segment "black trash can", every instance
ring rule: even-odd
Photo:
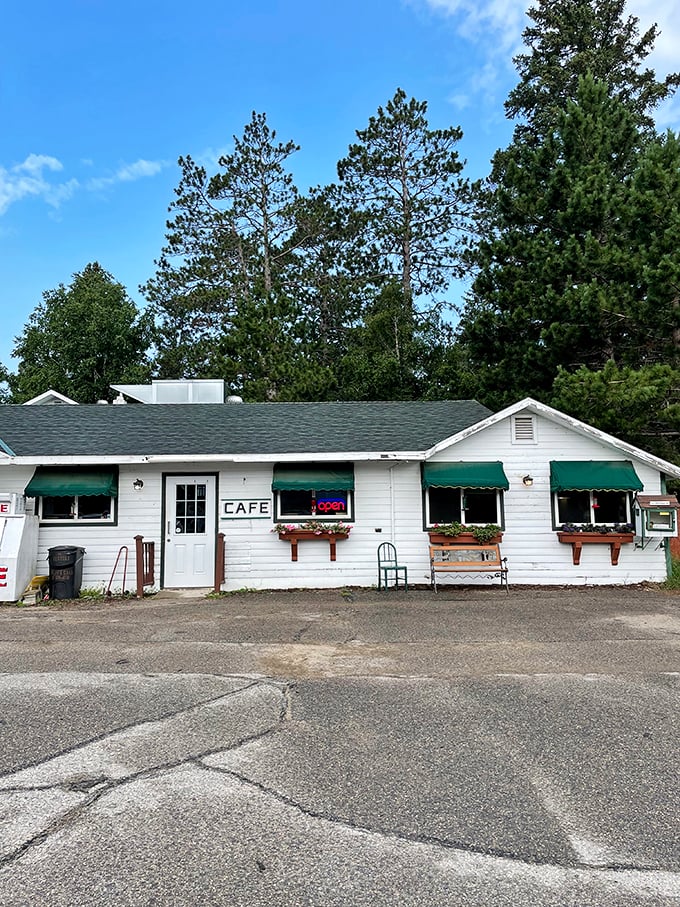
[[[82,566],[85,549],[81,547],[71,546],[57,546],[49,549],[48,555],[49,563],[49,595],[51,599],[61,600],[75,598],[79,595],[82,582]]]

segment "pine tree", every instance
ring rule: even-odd
[[[406,305],[413,305],[415,298],[445,291],[451,279],[460,273],[462,244],[469,217],[470,187],[460,175],[464,167],[455,148],[463,135],[459,128],[430,129],[427,118],[427,102],[408,99],[403,89],[398,89],[393,98],[370,119],[366,129],[357,131],[358,142],[351,145],[347,156],[338,163],[338,173],[347,206],[362,216],[364,245],[362,251],[366,267],[373,269],[376,283],[398,279]]]

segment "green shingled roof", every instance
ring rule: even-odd
[[[491,415],[491,411],[475,401],[208,404],[43,406],[0,405],[0,441],[18,457],[89,456],[155,456],[246,455],[309,454],[317,453],[422,451]]]

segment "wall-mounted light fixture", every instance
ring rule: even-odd
[[[522,479],[523,485],[527,487],[529,487],[533,486],[534,478],[530,475],[525,475]]]
[[[143,480],[142,480],[138,478],[133,482],[133,487],[135,491],[139,491],[143,488],[144,484]]]

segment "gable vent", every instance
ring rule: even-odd
[[[513,441],[517,443],[532,443],[536,442],[535,423],[534,417],[530,415],[519,415],[514,417],[513,422]]]

